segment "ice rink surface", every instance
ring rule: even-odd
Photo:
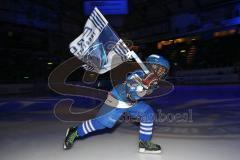
[[[0,149],[1,160],[49,160],[56,159],[60,160],[71,159],[97,160],[101,159],[106,160],[198,160],[239,160],[240,136],[240,86],[225,86],[203,87],[189,87],[177,88],[172,94],[153,100],[149,101],[155,110],[161,108],[161,112],[174,114],[188,112],[190,108],[192,112],[192,122],[182,123],[157,123],[154,132],[153,141],[162,146],[162,153],[157,155],[143,154],[137,152],[138,133],[138,126],[132,123],[123,123],[113,130],[107,131],[103,134],[99,134],[77,141],[71,150],[65,151],[62,149],[62,145],[66,129],[70,126],[77,123],[63,122],[58,120],[53,113],[53,107],[62,97],[21,98],[2,98],[0,101],[0,140],[1,144]],[[87,105],[92,102],[86,99],[78,97],[78,101]]]
[[[60,160],[73,159],[78,159],[95,160],[99,159],[108,160],[204,160],[239,160],[240,137],[236,136],[230,137],[204,137],[197,138],[172,136],[170,137],[155,134],[153,140],[155,142],[161,144],[163,150],[162,153],[157,155],[143,154],[137,152],[137,131],[132,132],[128,132],[121,127],[111,133],[107,133],[90,137],[86,139],[77,141],[71,150],[64,151],[62,148],[62,142],[64,137],[64,133],[67,126],[57,122],[34,122],[32,123],[21,122],[17,123],[13,123],[5,124],[1,123],[1,157],[2,160],[11,160],[15,159],[20,160],[49,160],[56,159]]]

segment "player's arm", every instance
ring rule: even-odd
[[[132,78],[133,82],[134,80],[136,84],[137,83],[145,89],[147,90],[151,88],[153,85],[157,84],[157,80],[154,74],[152,73],[150,73],[141,77],[137,74],[135,74],[137,73],[133,74],[131,78]]]
[[[139,70],[132,73],[127,77],[126,86],[127,87],[126,89],[128,97],[128,98],[134,101],[135,101],[141,98],[147,94],[149,94],[151,90],[147,80],[149,78],[146,74],[142,71]],[[146,78],[147,77],[148,77],[147,79]]]

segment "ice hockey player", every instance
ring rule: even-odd
[[[160,145],[152,143],[151,141],[154,122],[154,112],[152,108],[145,102],[141,98],[152,93],[154,89],[158,88],[159,81],[164,80],[166,77],[170,67],[169,62],[163,57],[159,55],[154,54],[149,56],[146,60],[146,65],[150,72],[149,74],[145,74],[142,70],[137,70],[133,72],[129,75],[124,83],[117,85],[109,92],[108,96],[100,110],[96,118],[87,120],[87,121],[81,123],[77,126],[71,127],[67,129],[66,135],[63,147],[65,149],[70,149],[73,145],[77,138],[81,138],[90,133],[100,130],[113,127],[124,112],[126,112],[132,117],[140,119],[139,144],[139,152],[146,153],[160,153],[161,149]]]

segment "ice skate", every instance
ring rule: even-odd
[[[153,143],[149,141],[145,141],[144,143],[144,141],[140,141],[139,144],[139,152],[142,153],[150,153],[154,154],[161,153],[161,149],[160,145],[156,144]]]
[[[71,127],[67,129],[66,136],[64,142],[63,148],[64,150],[71,149],[76,139],[77,137],[78,139],[77,128],[75,127]]]

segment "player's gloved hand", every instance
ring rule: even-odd
[[[148,86],[143,83],[143,79],[141,78],[136,74],[135,73],[132,77],[133,80],[134,78],[134,81],[138,83],[140,85],[145,89],[148,89]]]
[[[158,83],[158,79],[156,75],[153,73],[151,73],[147,75],[142,81],[143,84],[149,88],[153,88],[157,87]]]
[[[133,101],[133,102],[138,100],[142,97],[146,95],[147,90],[144,89],[141,85],[137,85],[137,86],[129,88],[127,95],[130,100]]]

